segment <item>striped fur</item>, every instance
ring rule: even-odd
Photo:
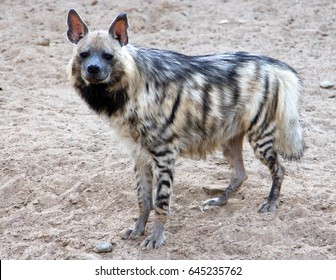
[[[221,196],[204,201],[203,208],[225,204],[230,196],[247,178],[244,167],[242,152],[243,139],[246,135],[257,157],[269,168],[273,181],[268,200],[259,207],[260,212],[274,211],[277,205],[284,173],[278,154],[289,159],[299,159],[302,155],[304,146],[302,129],[299,122],[298,104],[301,87],[300,80],[296,72],[286,64],[272,58],[241,52],[199,56],[189,56],[169,51],[136,47],[129,44],[127,34],[128,22],[125,14],[120,14],[112,23],[108,32],[101,31],[89,32],[86,25],[74,10],[70,10],[68,16],[68,39],[76,45],[73,57],[70,62],[69,73],[70,81],[77,92],[96,113],[106,117],[123,142],[128,148],[134,160],[140,215],[135,225],[123,233],[123,239],[136,238],[143,234],[151,209],[155,212],[155,223],[151,235],[141,244],[148,248],[157,248],[165,242],[164,227],[169,213],[175,161],[178,156],[204,158],[210,153],[218,149],[222,150],[233,170],[230,184]],[[156,194],[153,199],[153,188]]]

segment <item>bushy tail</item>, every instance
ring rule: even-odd
[[[301,88],[301,82],[298,76],[294,72],[288,71],[284,71],[279,80],[278,104],[276,113],[277,127],[275,138],[278,152],[286,159],[298,159],[302,156],[304,149],[303,131],[299,121],[299,116],[298,105],[300,97]]]

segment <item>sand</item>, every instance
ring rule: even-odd
[[[336,88],[322,89],[319,83],[328,80],[336,84],[336,2],[332,0],[272,1],[263,0],[253,1],[214,0],[205,2],[201,0],[157,1],[65,1],[1,0],[0,5],[0,259],[336,259],[336,97]],[[132,224],[138,213],[132,160],[116,141],[108,124],[93,113],[75,93],[67,81],[66,68],[74,47],[66,39],[66,16],[68,8],[76,8],[92,29],[106,29],[119,12],[127,12],[131,27],[129,31],[130,44],[168,49],[189,54],[200,54],[233,51],[246,51],[267,55],[287,62],[299,72],[304,84],[300,110],[307,148],[301,162],[284,162],[287,171],[282,190],[280,206],[275,213],[258,214],[256,207],[267,198],[271,181],[267,168],[257,161],[248,144],[244,145],[245,164],[249,178],[225,206],[201,212],[199,207],[209,196],[203,191],[203,187],[224,187],[229,183],[230,169],[219,151],[204,160],[179,159],[177,163],[171,216],[166,227],[167,243],[161,248],[151,251],[141,249],[139,245],[143,239],[128,241],[120,239],[120,232]],[[94,252],[96,242],[112,242],[113,252],[101,254]],[[153,220],[152,215],[145,234],[149,234]]]

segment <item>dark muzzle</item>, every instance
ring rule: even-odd
[[[91,74],[96,74],[100,72],[101,68],[97,65],[90,65],[87,67],[87,71]]]

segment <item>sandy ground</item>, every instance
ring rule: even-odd
[[[138,1],[84,1],[0,0],[0,259],[336,259],[336,107],[335,88],[321,90],[319,83],[325,79],[336,83],[336,1],[330,0],[274,1],[270,0],[220,1],[187,0],[169,1],[158,0]],[[283,60],[297,69],[303,80],[305,88],[302,96],[301,115],[307,147],[304,157],[300,162],[284,162],[287,172],[283,186],[280,206],[276,213],[258,214],[257,207],[267,197],[271,181],[268,170],[255,159],[248,144],[244,146],[245,163],[249,178],[226,206],[202,213],[199,207],[209,196],[201,189],[205,186],[225,187],[229,181],[230,169],[219,152],[209,156],[204,162],[181,158],[177,163],[171,217],[166,228],[167,244],[158,250],[150,251],[140,249],[139,245],[142,240],[125,241],[120,238],[120,232],[133,223],[138,211],[131,160],[114,139],[109,125],[91,112],[70,87],[66,75],[66,67],[72,52],[72,46],[66,39],[66,13],[69,8],[76,8],[92,28],[106,29],[117,14],[122,11],[127,12],[131,26],[129,36],[132,44],[173,50],[189,54],[200,54],[241,50],[264,54]],[[114,247],[112,253],[100,254],[93,252],[94,243],[103,241],[113,242]],[[151,216],[146,233],[151,229],[153,218]]]

